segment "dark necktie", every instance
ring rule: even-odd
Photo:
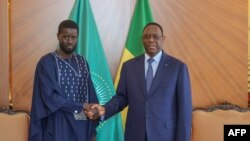
[[[149,92],[153,78],[153,73],[152,62],[155,60],[153,58],[149,58],[147,61],[148,63],[148,67],[146,75],[146,80],[147,92]]]

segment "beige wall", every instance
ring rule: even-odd
[[[173,55],[185,61],[189,67],[192,85],[193,99],[193,103],[194,107],[203,107],[220,102],[227,101],[243,106],[247,106],[247,42],[247,0],[183,0],[176,1],[172,0],[165,1],[159,0],[150,1],[151,2],[156,20],[163,25],[167,36],[167,41],[164,50]]]
[[[249,57],[250,53],[250,35],[249,37],[250,33],[249,35],[250,31],[250,4],[249,0],[248,1],[248,107],[250,107],[250,55]]]
[[[1,0],[0,3],[0,22],[1,20],[0,27],[0,108],[8,108],[9,104],[8,96],[9,94],[9,54],[9,44],[8,35],[9,37],[8,30],[9,29],[8,22],[8,0]]]
[[[247,0],[188,0],[190,1],[182,0],[177,1],[173,0],[164,1],[160,0],[150,0],[153,13],[155,20],[163,26],[167,39],[164,47],[164,51],[186,62],[189,68],[191,79],[193,95],[193,103],[194,107],[203,107],[225,101],[245,107],[247,106],[247,32]],[[32,89],[35,66],[39,58],[46,53],[55,49],[57,43],[56,34],[57,26],[60,21],[67,18],[72,7],[74,0],[43,0],[42,2],[39,0],[11,0],[11,7],[11,58],[12,96],[14,109],[20,109],[29,110],[31,101]],[[124,0],[96,0],[91,2],[92,7],[101,39],[111,72],[114,79],[122,52],[134,7],[135,0],[124,1]],[[0,65],[2,66],[2,60]]]

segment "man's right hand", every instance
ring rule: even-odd
[[[98,104],[92,103],[88,104],[84,104],[84,109],[85,113],[89,119],[94,120],[95,120],[104,115],[105,113],[105,108],[102,106]]]

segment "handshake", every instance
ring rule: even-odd
[[[85,113],[88,118],[88,119],[92,120],[96,120],[98,119],[105,114],[105,108],[102,106],[98,104],[94,103],[85,103],[83,107],[83,109]]]

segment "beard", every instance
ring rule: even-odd
[[[68,55],[73,53],[75,50],[77,45],[74,45],[72,49],[67,49],[67,47],[64,47],[66,46],[61,43],[59,43],[59,46],[62,51],[66,54],[68,54]]]

